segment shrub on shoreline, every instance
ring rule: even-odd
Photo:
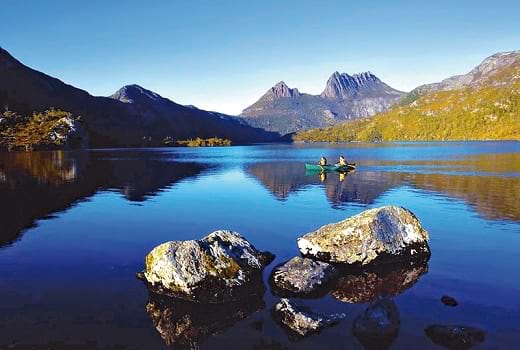
[[[185,140],[176,141],[178,145],[189,147],[214,147],[231,146],[232,142],[228,139],[224,139],[216,137],[205,139],[200,138]]]

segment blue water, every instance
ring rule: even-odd
[[[0,154],[0,348],[31,349],[83,347],[105,349],[165,349],[168,343],[147,312],[148,290],[134,275],[144,266],[144,256],[156,245],[169,240],[197,239],[217,229],[231,229],[241,233],[258,248],[275,253],[276,259],[264,272],[266,282],[272,267],[298,254],[296,238],[325,224],[341,220],[369,208],[390,204],[405,206],[415,213],[429,232],[432,255],[426,273],[393,297],[400,314],[400,331],[390,348],[439,348],[423,332],[430,324],[458,324],[477,327],[486,332],[486,340],[475,348],[515,348],[520,340],[520,156],[520,142],[447,142],[331,145],[265,145],[242,147],[192,149],[182,148],[93,150],[81,152],[43,152]],[[327,349],[364,348],[351,332],[352,322],[368,304],[341,302],[331,295],[304,302],[319,312],[346,312],[347,318],[339,324],[320,333],[300,340],[293,339],[272,319],[271,308],[277,300],[267,284],[261,308],[203,337],[194,335],[194,343],[202,349],[238,348],[251,349]],[[341,154],[359,165],[357,170],[343,178],[331,173],[325,178],[306,175],[303,165],[324,155],[332,161]],[[444,294],[457,298],[460,305],[451,309],[439,301]]]

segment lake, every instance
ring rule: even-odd
[[[363,345],[352,333],[352,322],[383,289],[393,300],[399,311],[399,335],[381,347],[434,349],[439,347],[423,331],[431,324],[454,324],[478,327],[486,332],[485,341],[475,348],[498,349],[518,347],[520,335],[520,142],[440,142],[418,143],[266,145],[218,148],[111,149],[67,152],[1,153],[0,160],[0,349],[158,349],[187,347],[206,349],[363,349]],[[336,222],[367,209],[390,204],[403,206],[415,212],[430,235],[431,259],[418,271],[397,270],[375,282],[369,278],[336,285],[324,297],[302,301],[317,312],[343,312],[348,316],[336,326],[302,339],[295,338],[273,320],[271,309],[280,298],[274,295],[267,280],[273,267],[299,254],[295,239],[327,223]],[[253,300],[241,310],[186,305],[173,308],[150,301],[147,288],[135,275],[144,268],[144,257],[154,246],[169,240],[198,239],[217,229],[231,229],[242,234],[259,249],[273,252],[277,258],[264,271],[265,292],[262,300]],[[359,167],[344,177],[333,172],[323,177],[305,174],[304,163],[317,161],[322,154],[332,161],[342,154]],[[448,308],[440,301],[443,294],[454,297],[460,305]],[[182,327],[191,327],[189,345],[179,339]],[[355,288],[369,290],[363,296],[353,294]]]

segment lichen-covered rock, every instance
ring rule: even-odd
[[[384,349],[388,348],[398,335],[400,326],[399,312],[394,302],[390,299],[386,298],[382,298],[371,303],[364,313],[359,316],[354,320],[353,327],[353,333],[356,337],[363,345],[366,349]]]
[[[315,261],[311,259],[299,257],[295,257],[274,269],[271,275],[270,281],[275,294],[282,296],[298,296],[302,297],[309,296],[317,296],[321,293],[326,294],[325,288],[331,283],[336,273],[336,269],[330,264],[323,262]]]
[[[378,265],[376,268],[368,270],[342,272],[339,276],[330,294],[335,298],[343,302],[354,303],[368,303],[380,297],[393,297],[398,295],[410,288],[418,281],[420,277],[428,271],[428,266],[426,262],[416,264],[407,263]]]
[[[485,340],[485,332],[477,328],[458,325],[431,325],[425,329],[426,335],[435,343],[450,349],[468,349]]]
[[[342,313],[327,315],[314,312],[305,306],[284,298],[279,301],[274,307],[273,313],[276,320],[293,334],[300,336],[305,336],[311,333],[319,332],[322,329],[327,326],[331,326],[338,323],[342,319],[346,317],[346,315]]]
[[[298,239],[298,245],[301,253],[305,256],[328,262],[361,265],[376,263],[402,261],[429,257],[430,253],[429,247],[427,242],[429,238],[427,231],[423,229],[419,221],[411,211],[398,206],[386,206],[379,208],[367,210],[357,215],[340,222],[327,225]]]
[[[151,293],[146,306],[146,311],[154,326],[167,346],[177,349],[199,349],[201,344],[208,338],[213,335],[222,333],[233,326],[239,321],[264,308],[265,306],[261,295],[252,295],[244,298],[237,302],[221,304],[203,304],[165,297],[159,296]]]
[[[230,302],[240,299],[243,294],[264,292],[261,273],[264,267],[272,261],[273,255],[267,252],[260,252],[238,233],[229,231],[216,231],[200,240],[166,242],[156,247],[146,256],[145,267],[143,275],[151,290],[157,293],[197,302],[212,303]]]

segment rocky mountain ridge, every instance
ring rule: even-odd
[[[348,120],[370,116],[387,109],[401,97],[403,93],[390,87],[371,72],[366,72],[350,75],[346,73],[340,73],[336,71],[331,75],[326,84],[324,91],[319,95],[314,95],[302,93],[296,88],[291,88],[283,81],[278,83],[267,91],[258,101],[244,110],[240,116],[250,125],[283,134],[290,133],[311,128],[330,126]]]
[[[294,137],[299,141],[397,141],[458,140],[520,140],[520,50],[493,54],[466,74],[454,76],[437,83],[420,86],[402,98],[394,108],[370,118],[345,123],[327,128],[304,131]]]
[[[497,83],[501,85],[511,83],[511,79],[504,79],[504,77],[495,81],[492,81],[494,77],[508,68],[514,67],[520,61],[520,50],[515,51],[501,52],[488,57],[466,74],[456,75],[435,83],[422,85],[416,88],[406,95],[403,100],[407,102],[419,96],[434,92],[443,91],[450,91],[465,88],[478,88],[487,85],[493,85]]]
[[[71,113],[74,117],[81,116],[91,147],[136,146],[157,146],[162,144],[164,139],[182,140],[199,137],[204,138],[218,137],[231,140],[235,144],[272,141],[277,139],[279,135],[246,125],[243,121],[222,114],[184,106],[162,97],[156,93],[136,85],[125,86],[110,97],[98,97],[24,65],[13,57],[5,49],[0,48],[0,108],[12,110],[21,115],[29,115],[54,108]]]

